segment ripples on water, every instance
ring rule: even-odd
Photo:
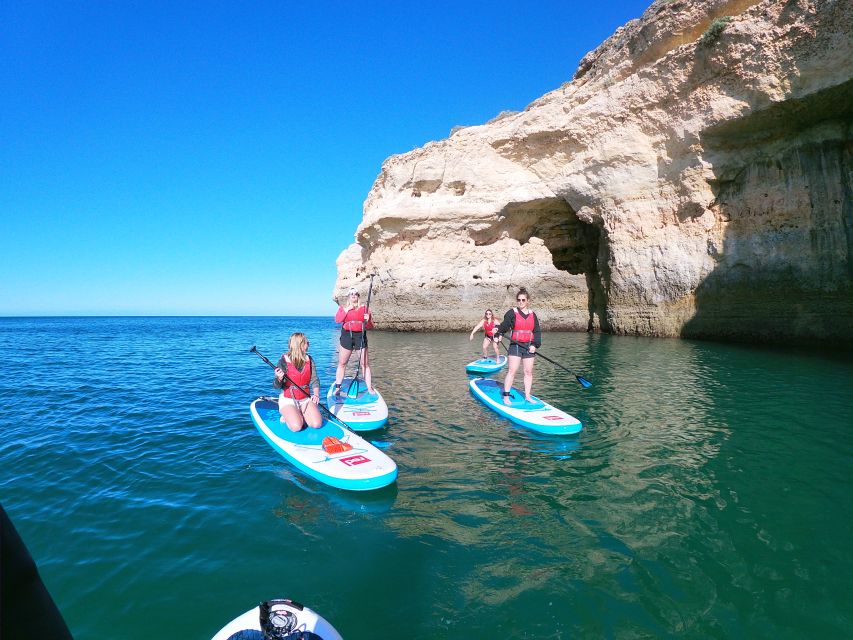
[[[583,390],[571,377],[543,360],[536,365],[535,393],[582,419],[585,429],[577,438],[540,436],[503,420],[470,397],[464,367],[479,351],[463,334],[372,334],[374,378],[392,410],[388,427],[369,436],[399,463],[399,483],[382,491],[359,495],[330,489],[298,474],[271,450],[251,425],[247,406],[255,396],[272,391],[270,369],[247,351],[253,344],[274,360],[294,329],[308,332],[325,387],[333,378],[336,331],[327,319],[215,318],[79,318],[75,319],[0,319],[0,498],[38,562],[43,577],[78,640],[88,638],[209,637],[222,624],[262,599],[280,595],[302,600],[329,618],[349,638],[536,637],[850,637],[851,509],[851,362],[842,356],[690,342],[547,333],[543,353],[594,380],[593,389]]]

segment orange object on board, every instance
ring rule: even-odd
[[[350,444],[342,442],[337,437],[328,436],[323,439],[322,444],[323,448],[327,453],[332,454],[342,453],[350,450],[353,448]]]

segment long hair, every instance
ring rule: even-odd
[[[517,292],[516,297],[517,298],[518,296],[523,294],[527,297],[527,301],[530,302],[531,298],[526,288],[524,287],[520,287]]]
[[[488,314],[492,314],[492,319],[494,322],[494,312],[490,309],[486,309],[483,317],[484,321],[488,321]]]
[[[292,364],[299,370],[303,368],[308,359],[307,353],[308,341],[304,333],[300,332],[294,332],[289,339],[289,348],[288,355]]]

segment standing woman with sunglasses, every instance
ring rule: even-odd
[[[492,346],[495,352],[495,361],[498,362],[500,355],[497,344],[493,339],[496,327],[494,315],[492,309],[486,309],[483,318],[473,329],[468,340],[472,341],[475,334],[478,330],[483,329],[485,334],[482,345],[483,359],[487,359],[489,345]]]
[[[510,390],[519,367],[523,365],[524,391],[526,400],[531,402],[531,392],[533,379],[534,357],[537,348],[541,347],[541,331],[538,319],[533,311],[529,309],[529,295],[525,287],[521,287],[518,291],[516,297],[517,306],[507,311],[500,325],[496,330],[494,339],[495,343],[499,342],[504,334],[510,332],[510,345],[508,349],[508,370],[505,378],[502,396],[504,404],[510,404]]]
[[[306,353],[310,344],[304,333],[296,332],[289,337],[289,351],[281,356],[275,369],[274,387],[282,389],[278,399],[280,418],[292,432],[298,432],[306,425],[312,428],[320,428],[324,421],[318,409],[320,385],[312,357]]]
[[[368,362],[368,350],[366,330],[375,328],[372,319],[366,307],[359,304],[359,292],[354,288],[350,288],[347,297],[346,306],[340,306],[335,316],[335,322],[342,323],[338,364],[336,372],[334,391],[335,395],[340,394],[345,369],[353,350],[360,350],[361,366],[364,372],[364,379],[370,394],[374,393],[370,368]]]

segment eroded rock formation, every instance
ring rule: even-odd
[[[449,138],[388,159],[366,200],[355,242],[339,256],[336,295],[353,285],[366,289],[367,273],[377,273],[371,304],[381,329],[469,329],[486,306],[501,312],[510,306],[517,286],[527,286],[544,327],[577,330],[592,328],[622,334],[839,342],[853,342],[853,197],[853,3],[849,0],[658,0],[638,19],[627,24],[582,60],[573,80],[516,113],[504,113],[485,125],[455,129]]]

